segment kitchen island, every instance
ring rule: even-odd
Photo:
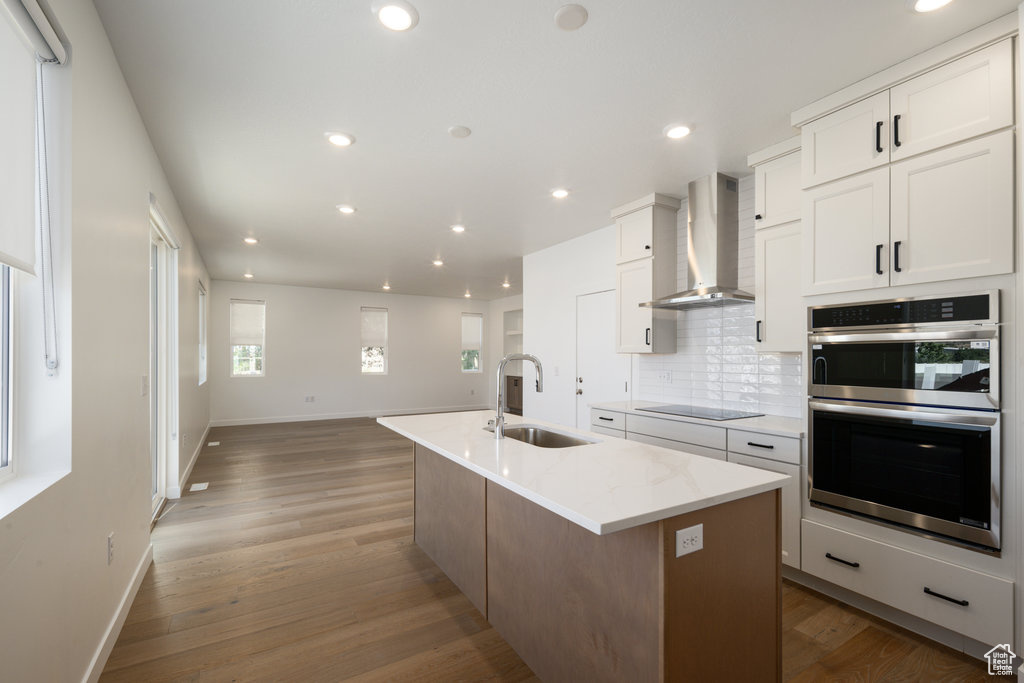
[[[786,476],[708,458],[509,416],[508,427],[525,422],[589,440],[585,445],[546,449],[508,438],[498,440],[484,428],[492,412],[482,411],[378,418],[379,423],[415,441],[415,539],[543,680],[711,680],[724,676],[734,680],[779,680],[781,668],[778,488],[787,481]]]

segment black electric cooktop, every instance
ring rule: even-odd
[[[743,418],[758,417],[764,414],[758,413],[730,410],[686,405],[662,405],[640,408],[636,410],[651,412],[721,421]]]

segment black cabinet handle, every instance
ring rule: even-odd
[[[651,346],[651,328],[646,328],[645,337],[645,342],[647,346]]]
[[[614,421],[614,419],[609,417],[599,416],[599,418],[597,419],[604,421]]]
[[[774,449],[774,445],[768,444],[762,444],[754,442],[749,442],[748,440],[747,445],[750,446],[767,449]]]
[[[960,600],[952,598],[937,592],[933,591],[927,587],[924,587],[923,592],[927,594],[947,601],[964,607],[968,606],[969,602],[966,600]]]
[[[899,264],[899,253],[900,249],[901,241],[896,241],[893,246],[894,252],[894,271],[898,272],[902,272],[901,266]]]
[[[859,562],[854,562],[848,561],[832,555],[831,553],[826,552],[825,557],[829,559],[843,564],[855,568],[859,568],[860,566]]]
[[[761,214],[756,214],[755,216],[755,220],[762,220],[762,218],[763,218]]]
[[[756,324],[755,333],[755,337],[757,342],[763,342],[761,335],[761,331],[762,321],[757,319]]]
[[[882,275],[883,273],[881,262],[881,253],[884,246],[883,244],[877,244],[876,247],[876,266],[875,271],[877,275]]]
[[[645,245],[644,248],[646,250],[651,250],[651,245]]]
[[[876,152],[881,153],[883,152],[882,144],[881,139],[881,131],[884,121],[876,121]]]
[[[899,138],[899,122],[902,116],[898,114],[894,116],[894,147],[901,147],[901,142]]]

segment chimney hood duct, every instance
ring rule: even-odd
[[[641,303],[642,307],[682,310],[693,308],[732,305],[755,301],[753,295],[738,288],[738,181],[734,178],[718,173],[688,183],[688,247],[687,290],[649,302]]]

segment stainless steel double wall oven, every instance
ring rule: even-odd
[[[1000,545],[1000,438],[999,301],[998,290],[975,294],[813,307],[809,309],[809,455],[810,501],[815,505],[899,526],[987,552],[998,552]]]

